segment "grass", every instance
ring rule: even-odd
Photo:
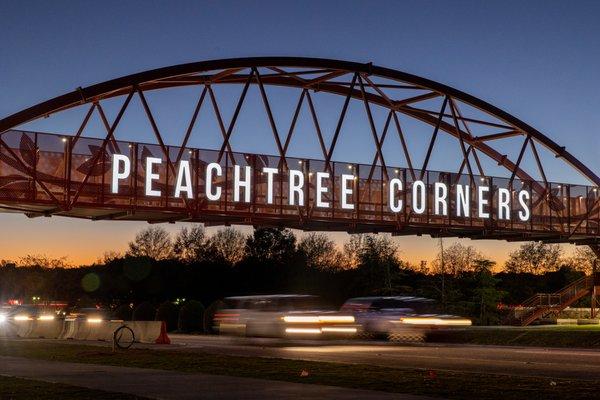
[[[84,398],[91,400],[95,399],[118,400],[125,400],[144,399],[141,397],[119,393],[108,392],[55,383],[42,382],[12,377],[0,376],[0,400],[76,400]]]
[[[445,332],[434,332],[428,335],[428,341],[442,343],[453,343],[495,345],[520,346],[559,347],[568,347],[591,348],[596,349],[600,348],[600,326],[596,325],[588,326],[536,326],[520,328],[494,327],[479,328],[475,327],[468,329]]]
[[[294,382],[320,384],[403,393],[437,396],[452,399],[466,399],[513,400],[526,398],[569,399],[592,398],[596,396],[600,381],[586,381],[532,377],[522,377],[477,373],[401,368],[392,368],[358,364],[345,364],[282,359],[217,355],[199,352],[185,352],[166,350],[137,349],[114,353],[108,348],[75,344],[61,344],[57,342],[43,342],[0,340],[0,354],[48,360],[148,368],[269,379]]]

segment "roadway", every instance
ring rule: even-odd
[[[150,399],[171,400],[261,400],[265,399],[280,400],[329,399],[334,400],[437,400],[430,397],[366,390],[353,389],[322,385],[287,382],[250,378],[191,373],[150,369],[30,359],[25,358],[0,356],[0,376],[13,376],[47,382],[64,384],[118,393],[125,393]],[[0,399],[4,399],[2,388],[0,386]]]
[[[181,351],[200,351],[218,354],[268,357],[357,364],[365,364],[398,368],[411,368],[460,371],[475,373],[486,373],[575,379],[598,380],[600,376],[600,354],[599,350],[466,345],[452,344],[421,344],[403,345],[385,342],[319,341],[284,341],[276,339],[264,339],[193,335],[180,335],[173,334],[169,336],[175,345],[169,348]]]

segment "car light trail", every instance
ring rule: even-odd
[[[321,332],[338,333],[355,333],[357,332],[357,328],[351,327],[323,327]]]
[[[401,318],[400,321],[393,321],[393,322],[412,325],[427,325],[450,326],[469,326],[473,323],[468,319],[447,319],[424,317],[410,317],[408,318]]]
[[[317,323],[321,322],[318,316],[284,316],[283,319],[286,323]]]
[[[327,323],[354,323],[356,319],[352,316],[337,316],[333,315],[331,316],[320,316],[318,317],[320,322]]]
[[[315,328],[286,328],[285,331],[288,334],[322,334],[321,329]]]
[[[354,323],[355,321],[354,316],[339,316],[334,315],[330,316],[284,316],[283,319],[286,323]]]

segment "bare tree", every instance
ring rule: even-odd
[[[552,245],[539,242],[528,242],[521,245],[520,248],[510,254],[508,259],[505,264],[504,268],[507,272],[540,274],[545,272],[557,270],[561,264],[562,251],[559,245]]]
[[[345,268],[350,269],[357,268],[360,262],[359,258],[361,249],[363,246],[366,235],[362,234],[352,234],[348,242],[344,243],[343,260]]]
[[[109,263],[114,260],[122,257],[122,254],[118,252],[114,251],[105,251],[102,256],[97,259],[95,263],[96,264],[101,265],[105,265]]]
[[[583,272],[589,275],[592,271],[594,262],[597,258],[595,254],[592,249],[587,246],[578,246],[575,250],[572,256],[566,259],[565,264],[569,266],[575,270]]]
[[[178,232],[173,245],[173,253],[181,260],[185,262],[196,262],[204,260],[207,246],[207,240],[205,231],[203,226],[199,225],[195,225],[190,229],[184,227]]]
[[[319,269],[335,269],[340,268],[341,258],[341,253],[336,248],[334,241],[330,239],[326,234],[320,233],[310,233],[301,239],[298,245],[298,250],[305,256],[309,267]]]
[[[72,268],[73,266],[68,260],[66,256],[58,258],[52,258],[45,255],[29,255],[20,258],[18,262],[18,266],[36,266],[44,268]]]
[[[436,257],[432,263],[432,268],[435,273],[442,273],[442,266],[445,274],[451,275],[455,276],[463,272],[474,271],[476,267],[476,262],[482,258],[482,255],[472,246],[466,246],[456,242],[451,245],[439,251]]]
[[[205,256],[208,260],[215,262],[225,262],[231,265],[234,265],[241,261],[245,255],[246,238],[243,234],[234,228],[229,227],[218,231],[207,240]]]
[[[144,256],[152,258],[156,260],[166,259],[172,256],[172,245],[170,237],[167,231],[161,227],[149,227],[137,233],[134,241],[129,242],[129,250],[127,251],[127,255],[139,257],[140,256]]]

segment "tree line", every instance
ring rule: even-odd
[[[181,299],[196,300],[207,306],[224,297],[235,295],[288,293],[304,293],[320,295],[330,306],[338,306],[349,297],[380,295],[413,295],[437,299],[444,311],[469,316],[482,325],[498,323],[501,318],[501,304],[517,304],[536,292],[553,292],[579,277],[589,269],[594,255],[583,251],[565,258],[559,246],[536,243],[525,243],[510,255],[503,271],[495,273],[495,263],[473,248],[457,242],[439,249],[436,257],[430,266],[422,264],[415,266],[401,260],[398,245],[387,235],[354,235],[340,248],[324,233],[309,233],[299,238],[289,229],[265,227],[257,228],[248,236],[229,226],[209,235],[201,225],[183,228],[172,238],[164,228],[153,226],[138,232],[124,254],[107,253],[93,265],[67,268],[64,260],[53,260],[42,257],[28,257],[16,263],[4,261],[0,264],[0,302],[14,298],[27,299],[38,297],[47,300],[63,300],[78,306],[102,305],[113,308],[150,301],[156,305]]]

